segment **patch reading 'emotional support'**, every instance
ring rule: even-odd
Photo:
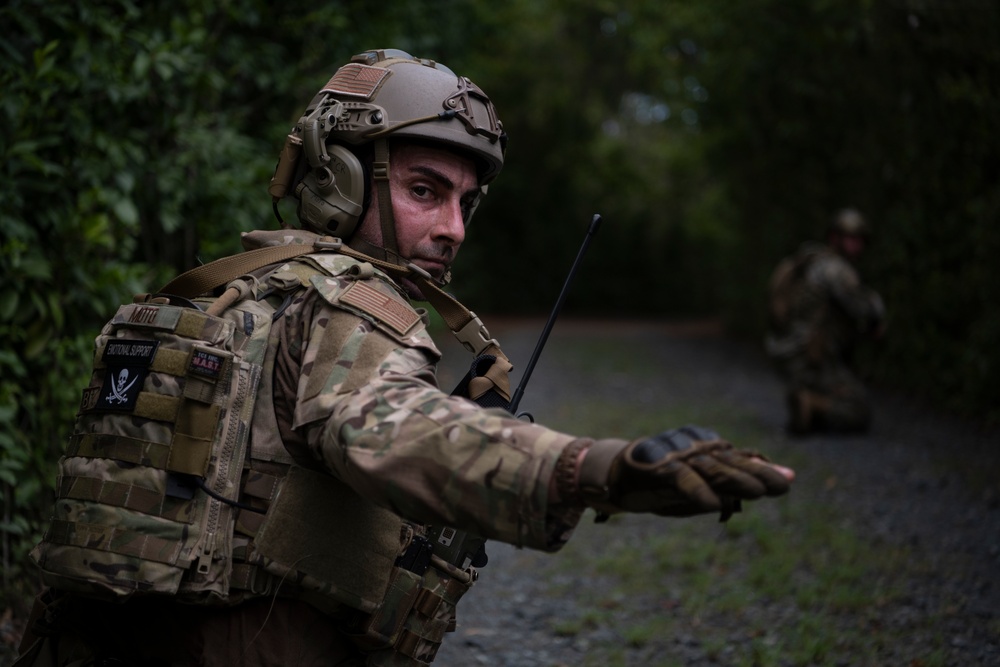
[[[114,339],[107,342],[102,359],[106,366],[106,370],[103,385],[93,407],[100,410],[130,411],[134,409],[137,398],[142,388],[145,377],[158,345],[158,341],[147,341],[120,339]]]

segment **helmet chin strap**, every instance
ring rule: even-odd
[[[377,138],[374,143],[373,180],[378,183],[377,192],[379,200],[379,210],[382,244],[386,261],[402,265],[404,261],[399,252],[391,195],[390,178],[390,158],[388,142],[387,138]]]

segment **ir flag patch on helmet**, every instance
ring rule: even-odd
[[[321,92],[327,92],[335,94],[362,97],[368,99],[372,97],[382,83],[391,73],[390,69],[368,66],[355,63],[350,63],[340,68],[331,79]]]

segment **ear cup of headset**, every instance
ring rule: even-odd
[[[327,150],[330,159],[327,164],[309,170],[296,187],[295,192],[299,200],[298,214],[301,222],[319,232],[347,239],[354,232],[363,212],[365,181],[364,170],[358,158],[344,146],[328,143]]]

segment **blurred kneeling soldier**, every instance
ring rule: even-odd
[[[854,370],[855,345],[864,338],[881,338],[885,329],[885,311],[881,296],[862,284],[855,264],[865,249],[869,234],[868,224],[857,210],[844,209],[834,216],[828,228],[826,245],[813,242],[804,243],[795,254],[782,260],[773,272],[769,287],[769,332],[765,342],[766,350],[787,382],[788,427],[791,432],[800,434],[818,430],[866,432],[871,423],[871,410],[866,389]]]

